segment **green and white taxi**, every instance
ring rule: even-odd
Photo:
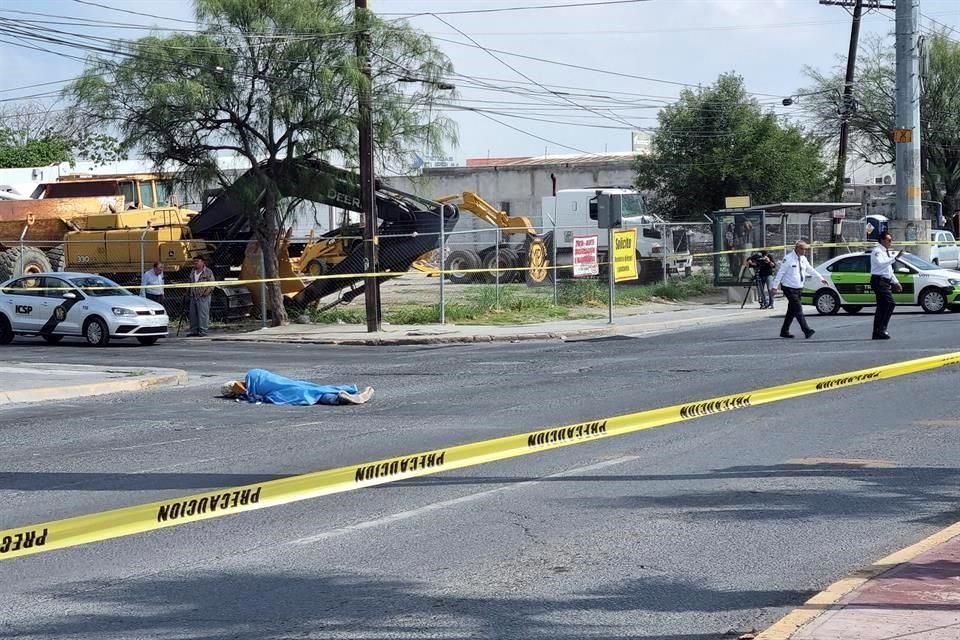
[[[870,252],[856,252],[839,256],[826,261],[814,268],[829,282],[825,286],[811,278],[807,279],[801,300],[804,304],[813,305],[820,314],[836,314],[841,308],[848,313],[857,313],[865,307],[875,307],[875,297],[870,285]],[[960,271],[943,269],[912,254],[904,253],[894,265],[895,274],[902,287],[902,291],[892,293],[898,305],[919,306],[927,313],[938,313],[948,309],[955,311],[960,310]]]

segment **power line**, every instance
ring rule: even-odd
[[[432,39],[473,48],[481,48],[491,52],[569,68],[572,68],[619,77],[692,88],[700,88],[701,84],[666,80],[645,76],[614,71],[582,65],[554,60],[487,47],[479,47],[471,43],[467,43],[457,40],[436,36]],[[782,98],[782,94],[773,94],[747,91],[750,95],[774,98]]]
[[[545,91],[549,91],[546,87],[535,80],[515,67],[506,62],[490,51],[481,45],[473,38],[438,15],[434,14],[435,18],[449,27],[455,30],[479,47],[489,55],[502,64],[527,80],[533,83]],[[558,97],[574,106],[585,109],[602,116],[602,114],[592,109],[583,107],[574,101],[565,96],[558,95]],[[630,126],[632,124],[622,118],[613,117],[609,118],[615,120],[623,124]]]
[[[197,25],[195,21],[156,15],[126,9],[122,9],[108,5],[88,0],[72,0],[76,3],[106,9],[112,11],[128,14],[181,23]]]
[[[428,15],[454,15],[477,14],[537,10],[576,8],[612,5],[636,4],[652,0],[597,0],[599,1],[558,4],[519,6],[463,10],[455,10],[439,12],[405,13],[386,13],[378,12],[378,15],[395,16],[406,18]]]

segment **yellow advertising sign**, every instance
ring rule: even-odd
[[[740,208],[749,208],[751,205],[751,200],[749,196],[733,196],[725,198],[725,206],[727,209]]]
[[[634,280],[638,280],[637,250],[637,228],[614,230],[613,264],[614,268],[614,281],[618,282]]]

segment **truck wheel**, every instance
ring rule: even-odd
[[[51,265],[43,251],[32,247],[12,247],[0,253],[0,281],[26,274],[48,272],[52,271]]]
[[[639,255],[637,257],[637,264],[638,278],[635,282],[642,284],[648,284],[662,280],[662,268],[660,262],[649,259],[641,259]]]
[[[451,283],[460,284],[468,284],[479,280],[477,273],[472,271],[480,268],[480,259],[474,251],[464,250],[456,250],[449,253],[446,260],[444,268]]]
[[[47,251],[46,256],[51,266],[51,271],[60,272],[65,271],[65,245],[61,244]]]
[[[306,269],[307,276],[321,276],[326,274],[328,270],[327,264],[319,260],[315,259],[309,262]]]
[[[489,277],[490,281],[496,283],[498,280],[501,284],[513,281],[515,272],[510,271],[495,273],[494,269],[511,269],[519,266],[519,257],[516,251],[506,248],[501,248],[498,253],[495,249],[487,252],[482,261],[482,269],[491,271],[487,274],[483,274]]]

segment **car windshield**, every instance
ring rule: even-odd
[[[922,271],[937,270],[939,267],[914,255],[905,253],[900,258],[900,260]]]
[[[621,211],[622,217],[627,218],[644,215],[645,209],[642,195],[638,194],[621,194]]]
[[[132,295],[129,291],[121,287],[112,281],[104,277],[91,275],[87,276],[72,278],[69,281],[86,294],[92,297],[123,296],[127,296]]]

